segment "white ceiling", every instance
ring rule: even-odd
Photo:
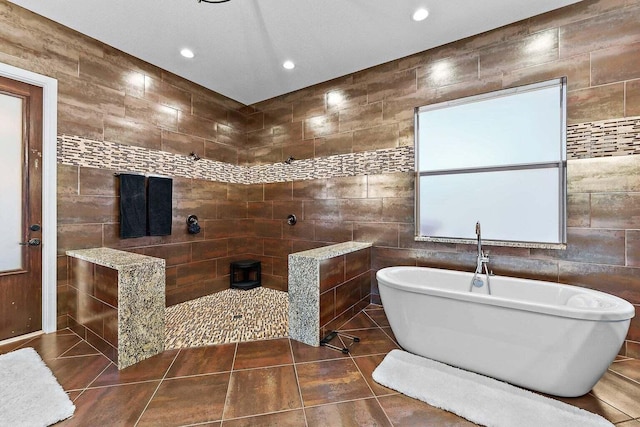
[[[199,3],[195,0],[10,0],[15,3],[144,60],[247,105],[470,36],[580,1],[576,0],[279,0],[234,0],[220,4]],[[423,22],[411,21],[412,11],[421,6],[430,10],[430,16]],[[192,48],[196,56],[189,61],[178,53],[184,47]],[[296,63],[296,69],[286,71],[281,64],[288,59]]]

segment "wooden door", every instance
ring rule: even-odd
[[[42,329],[42,254],[40,245],[42,210],[42,88],[0,77],[0,341],[6,339],[37,331]]]

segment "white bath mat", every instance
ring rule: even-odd
[[[0,356],[0,426],[47,426],[72,416],[76,409],[50,370],[33,348],[24,348]]]
[[[494,379],[456,368],[400,350],[392,350],[373,373],[373,379],[380,384],[404,394],[458,415],[477,424],[494,427],[557,427],[610,427],[614,425],[600,416],[556,400],[548,398]]]

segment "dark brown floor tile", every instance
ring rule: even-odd
[[[22,340],[16,341],[0,346],[0,355],[8,353],[22,347],[29,347],[28,343],[34,338],[28,338]]]
[[[232,367],[236,344],[225,344],[221,345],[181,349],[172,366],[167,374],[168,378],[183,376],[204,374],[231,371]]]
[[[363,375],[368,384],[374,393],[379,396],[381,395],[396,394],[397,392],[389,388],[383,386],[374,381],[372,377],[372,373],[382,361],[386,355],[374,355],[372,356],[368,356],[354,357],[353,359]]]
[[[289,342],[289,338],[279,339],[244,342],[239,342],[233,367],[234,370],[292,364],[291,348]]]
[[[304,344],[298,341],[292,339],[290,340],[293,352],[295,363],[298,363],[345,358],[349,356],[338,351],[334,350],[322,346],[316,347]]]
[[[386,327],[390,326],[384,310],[368,310],[366,313],[377,325],[378,326],[382,327]]]
[[[398,347],[382,330],[378,329],[359,330],[358,332],[353,334],[360,338],[360,342],[356,343],[350,347],[350,351],[353,356],[369,355],[376,354],[385,354]]]
[[[178,350],[169,350],[135,364],[122,370],[118,370],[117,366],[113,364],[106,369],[90,386],[93,387],[155,380],[161,380],[171,365],[177,354]]]
[[[375,426],[390,426],[392,425],[382,409],[375,399],[363,399],[354,401],[318,406],[306,409],[308,427],[324,426],[331,425],[346,427]]]
[[[77,334],[70,329],[69,328],[65,328],[65,329],[58,330],[54,332],[57,336],[72,335],[76,335],[77,337]]]
[[[25,347],[31,347],[35,349],[45,361],[58,357],[70,349],[81,341],[80,337],[74,334],[59,334],[57,333],[45,334],[35,338],[26,344]]]
[[[45,362],[50,369],[65,391],[85,388],[95,380],[105,369],[111,362],[104,355],[91,355],[89,356],[81,356],[48,360]]]
[[[381,397],[378,399],[382,407],[395,427],[464,427],[476,425],[452,413],[436,408],[418,400],[399,394]]]
[[[74,402],[76,410],[72,418],[55,425],[64,427],[71,426],[104,426],[113,425],[130,426],[135,424],[157,387],[158,382],[142,383],[99,388],[85,390]]]
[[[163,381],[140,419],[139,426],[163,426],[191,424],[221,420],[229,381],[230,373],[223,373],[198,376],[168,379]]]
[[[391,328],[389,327],[385,327],[380,329],[397,344],[397,339],[394,334]]]
[[[292,410],[294,411],[289,411],[252,417],[249,417],[224,421],[224,427],[270,427],[274,426],[281,427],[296,427],[305,426],[305,417],[302,410]]]
[[[81,395],[84,390],[77,390],[73,391],[67,392],[67,396],[68,395],[70,400],[74,401]]]
[[[371,397],[372,393],[363,377],[353,361],[349,359],[345,359],[306,363],[297,365],[296,366],[300,388],[305,406],[312,406],[349,400]]]
[[[231,376],[227,400],[224,412],[224,419],[263,414],[300,408],[301,404],[300,397],[293,365],[238,371],[234,371]]]
[[[628,378],[636,381],[640,383],[640,359],[627,359],[612,364],[609,369],[624,376]]]
[[[357,329],[365,329],[378,327],[368,316],[362,312],[360,312],[353,317],[341,326],[337,330],[345,331]]]
[[[547,396],[547,397],[562,401],[566,403],[596,414],[600,415],[613,423],[629,420],[630,417],[608,404],[600,400],[590,393],[586,394],[586,395],[574,398],[563,398],[555,396]]]
[[[635,419],[637,420],[631,420],[627,422],[619,423],[621,424],[616,424],[616,427],[640,427],[640,419]]]
[[[87,341],[82,340],[65,352],[59,356],[62,357],[68,357],[81,356],[101,354],[98,350],[86,342]]]
[[[598,398],[611,405],[634,418],[640,417],[640,405],[637,403],[640,402],[640,383],[632,381],[608,370],[594,387],[591,393]]]

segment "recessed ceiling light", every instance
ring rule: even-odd
[[[295,68],[295,64],[292,61],[288,60],[284,62],[282,66],[286,69],[290,70],[294,68]]]
[[[187,48],[185,48],[180,51],[180,53],[181,55],[186,58],[194,58],[195,55],[193,51]]]
[[[412,19],[417,22],[425,20],[429,15],[429,14],[428,10],[424,8],[420,8],[415,11],[412,16]]]

